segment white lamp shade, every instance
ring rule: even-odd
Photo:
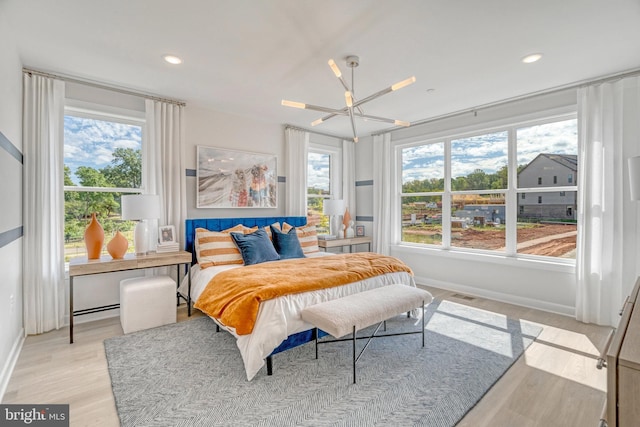
[[[640,200],[640,156],[636,157],[628,158],[629,176],[630,192],[631,196],[631,200]]]
[[[160,210],[159,195],[147,195],[137,194],[135,195],[123,195],[121,199],[122,219],[127,220],[133,220],[156,219],[160,217]]]
[[[345,211],[345,204],[343,200],[331,199],[333,200],[324,200],[323,207],[323,214],[331,216],[336,215],[343,215]]]

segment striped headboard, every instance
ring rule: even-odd
[[[187,219],[185,223],[185,250],[192,253],[192,263],[196,263],[196,255],[194,245],[195,232],[196,228],[204,228],[211,231],[220,231],[225,230],[239,224],[249,227],[265,227],[277,222],[281,225],[284,221],[293,226],[298,227],[305,225],[308,218],[301,216],[285,216],[283,217],[259,217],[237,218],[207,218]]]

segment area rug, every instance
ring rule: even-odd
[[[437,427],[454,426],[480,399],[517,359],[541,331],[540,326],[445,300],[435,300],[428,308],[426,315],[426,347],[421,347],[421,335],[405,335],[373,340],[357,365],[358,383],[352,384],[351,342],[329,343],[319,346],[319,359],[315,360],[315,346],[310,343],[274,356],[274,375],[266,376],[266,367],[251,381],[247,381],[241,358],[233,337],[224,331],[216,333],[214,323],[205,317],[105,340],[105,348],[117,410],[122,426],[368,426],[419,425]],[[408,319],[405,314],[387,321],[387,332],[420,329],[420,320]]]

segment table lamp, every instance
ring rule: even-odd
[[[149,228],[146,220],[159,218],[160,210],[159,195],[135,194],[137,195],[123,195],[121,199],[122,215],[122,219],[127,220],[137,220],[138,222],[135,228],[134,235],[134,246],[136,255],[146,255],[149,251]]]
[[[339,239],[344,237],[342,234],[341,226],[341,222],[339,220],[339,216],[343,214],[345,210],[345,205],[343,200],[333,199],[328,199],[323,201],[323,214],[330,216],[330,234],[335,236]]]

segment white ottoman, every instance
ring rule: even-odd
[[[168,276],[155,276],[126,279],[120,282],[120,318],[124,334],[176,322],[176,285],[174,280]]]

